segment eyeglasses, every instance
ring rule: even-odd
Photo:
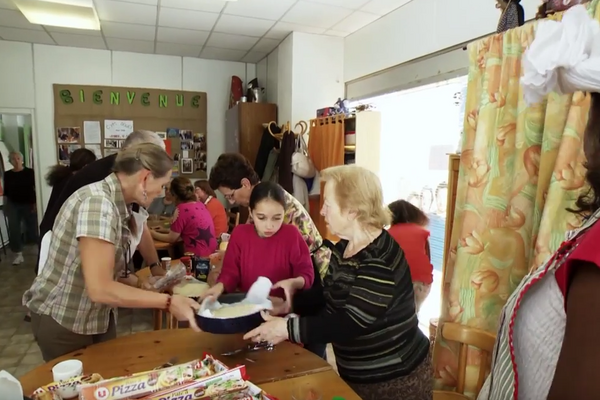
[[[233,200],[234,198],[235,192],[239,189],[235,189],[233,190],[229,193],[228,194],[224,194],[224,197],[228,200]]]

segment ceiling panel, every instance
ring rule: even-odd
[[[332,30],[343,32],[351,33],[356,31],[371,23],[380,18],[378,15],[364,12],[360,11],[356,11],[332,27]]]
[[[207,0],[161,0],[161,7],[174,8],[208,12],[219,13],[222,11],[227,2],[223,1]]]
[[[270,53],[272,51],[278,46],[281,41],[282,40],[268,38],[264,38],[260,39],[252,49],[254,51]]]
[[[412,1],[413,0],[372,0],[360,9],[363,11],[368,12],[382,16],[387,14],[404,5]]]
[[[0,9],[0,26],[16,28],[28,29],[33,30],[38,30],[42,31],[41,26],[32,24],[31,25],[19,10]]]
[[[241,61],[249,63],[257,63],[263,59],[269,54],[265,52],[258,52],[252,51],[247,54],[246,55]]]
[[[351,9],[358,9],[363,6],[369,2],[369,0],[301,0],[303,1],[333,6],[346,8]]]
[[[125,39],[113,38],[106,38],[106,42],[110,50],[121,51],[133,52],[144,53],[154,53],[154,42],[150,41],[145,41]]]
[[[297,0],[256,0],[246,1],[242,0],[238,1],[226,2],[226,6],[223,12],[224,14],[263,19],[274,20],[279,20],[285,13]]]
[[[210,36],[205,46],[214,47],[238,50],[243,50],[247,51],[251,49],[257,42],[259,38],[246,36],[226,34],[217,32],[213,32]]]
[[[6,27],[0,27],[0,38],[5,40],[25,42],[44,44],[56,44],[53,40],[47,33],[42,30],[35,30],[25,29]]]
[[[227,49],[216,48],[205,46],[200,56],[202,58],[223,60],[232,61],[237,61],[242,60],[240,59],[246,55],[246,51]]]
[[[99,36],[80,35],[76,35],[63,33],[58,33],[50,33],[56,44],[63,46],[76,47],[98,49],[106,49],[106,45],[103,38]]]
[[[217,32],[252,36],[261,37],[274,25],[274,21],[259,19],[228,15],[221,15],[221,16],[214,29]]]
[[[208,38],[210,32],[206,31],[200,31],[172,28],[158,27],[157,42],[170,43],[198,46],[203,46]]]
[[[98,37],[102,36],[101,31],[81,29],[76,29],[59,27],[51,26],[44,26],[45,30],[51,33],[55,32],[58,33],[63,33],[75,35],[94,36],[98,36]]]
[[[264,36],[270,38],[282,40],[294,31],[315,34],[323,34],[326,29],[289,23],[285,22],[277,22],[275,26]]]
[[[102,24],[102,29],[105,37],[111,37],[118,38],[139,40],[154,41],[156,33],[156,29],[155,26],[143,25],[127,24],[107,21]]]
[[[17,8],[11,0],[0,0],[0,9],[9,9],[16,10]]]
[[[175,28],[198,30],[211,31],[220,14],[197,11],[166,8],[161,8],[160,10],[158,24],[159,26]]]
[[[126,2],[139,4],[150,5],[156,6],[158,4],[158,0],[114,0],[117,1]]]
[[[158,7],[133,3],[108,0],[95,0],[96,10],[101,21],[107,21],[128,23],[150,25],[156,25],[157,8]]]
[[[168,43],[160,43],[160,42],[156,44],[156,54],[171,55],[175,56],[188,57],[198,57],[202,49],[202,46],[197,46],[180,44]]]
[[[331,6],[320,4],[301,1],[295,4],[282,19],[281,21],[302,25],[328,29],[336,24],[351,14],[352,10],[345,8]]]

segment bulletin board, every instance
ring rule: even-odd
[[[54,98],[54,135],[57,146],[58,163],[67,164],[71,153],[78,148],[87,148],[95,152],[98,158],[105,157],[118,152],[126,136],[134,130],[148,130],[156,132],[165,140],[166,149],[174,159],[173,175],[180,175],[195,179],[207,179],[207,94],[203,92],[172,91],[168,90],[136,88],[55,84],[53,88]]]

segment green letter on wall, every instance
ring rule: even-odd
[[[159,95],[159,107],[161,108],[165,108],[167,107],[168,99],[167,95]]]
[[[80,89],[79,92],[80,102],[83,103],[85,102],[85,91],[82,89]]]
[[[135,92],[127,91],[127,97],[129,104],[133,104],[132,103],[135,98],[136,93]]]
[[[184,95],[182,94],[177,94],[176,97],[176,106],[178,107],[182,107],[184,104]]]
[[[74,101],[72,96],[70,90],[61,90],[59,93],[59,95],[64,105],[65,104],[72,104],[73,102]]]
[[[198,95],[197,95],[193,97],[192,100],[191,104],[193,108],[199,108],[199,101],[201,97]]]
[[[111,104],[115,105],[119,105],[120,101],[120,93],[118,92],[112,92],[111,90],[111,96],[110,100]]]
[[[94,104],[96,104],[100,105],[103,103],[102,96],[103,91],[101,90],[97,90],[93,92],[93,100]]]
[[[141,104],[144,106],[148,106],[150,105],[149,98],[150,93],[146,92],[142,94],[141,99]]]

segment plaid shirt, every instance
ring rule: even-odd
[[[128,225],[130,214],[124,199],[120,184],[115,174],[111,174],[102,181],[83,187],[70,196],[61,209],[54,224],[48,258],[45,266],[30,288],[23,296],[23,304],[35,313],[50,316],[63,327],[77,334],[91,335],[104,333],[108,330],[111,312],[116,316],[116,310],[106,305],[92,302],[87,293],[81,266],[78,238],[85,237],[100,239],[115,245],[114,277],[116,281],[126,266],[125,257],[127,256],[131,235]]]

